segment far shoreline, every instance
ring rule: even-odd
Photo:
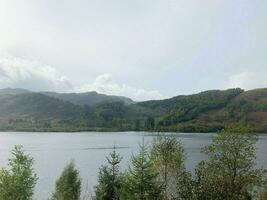
[[[106,131],[100,130],[89,130],[73,131],[59,130],[61,131],[49,130],[37,130],[39,131],[33,130],[0,130],[0,134],[3,133],[22,133],[20,134],[27,133],[74,133],[72,134],[79,133],[120,133],[122,134],[127,133],[146,133],[155,135],[160,134],[188,134],[186,133],[191,134],[216,134],[220,131],[214,132],[202,132],[198,131],[194,132],[187,132],[181,131],[177,132],[171,131],[142,131],[124,130],[117,131],[111,130],[104,130]],[[260,135],[264,135],[267,134],[267,132],[249,132],[252,133]]]

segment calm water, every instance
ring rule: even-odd
[[[123,169],[127,168],[129,159],[133,153],[137,152],[139,143],[144,137],[146,142],[151,141],[155,135],[148,133],[125,132],[123,133],[97,133],[92,132],[88,133],[0,133],[0,166],[3,167],[7,165],[7,160],[10,156],[10,151],[16,144],[20,144],[24,146],[25,151],[35,158],[35,168],[39,178],[36,190],[36,198],[39,200],[46,199],[50,196],[53,189],[55,181],[66,164],[73,159],[80,171],[81,176],[83,179],[83,185],[92,190],[97,181],[98,168],[103,164],[105,164],[105,157],[111,152],[114,145],[119,148],[118,151],[123,157],[122,167]],[[205,157],[200,153],[200,149],[207,144],[209,144],[214,134],[180,133],[174,135],[182,141],[187,155],[186,167],[190,170],[194,170],[195,165]],[[267,168],[267,135],[260,135],[260,139],[257,145],[258,166],[263,166]]]

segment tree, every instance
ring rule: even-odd
[[[138,155],[132,157],[131,161],[131,165],[132,165],[129,169],[126,174],[126,179],[124,185],[123,199],[140,200],[156,200],[161,199],[162,195],[162,191],[163,189],[162,184],[159,180],[158,175],[154,170],[152,161],[149,156],[148,151],[148,147],[143,143],[140,147],[139,154],[136,154]]]
[[[21,146],[15,146],[11,153],[13,158],[9,159],[8,165],[9,169],[2,168],[0,172],[0,200],[29,200],[33,199],[34,192],[34,188],[38,180],[37,176],[34,171],[33,166],[34,160],[30,156],[25,154]]]
[[[147,130],[153,130],[155,126],[155,121],[153,117],[148,117],[146,121],[145,126]]]
[[[55,191],[52,197],[52,200],[78,200],[80,199],[81,187],[81,179],[79,175],[79,172],[76,168],[75,170],[75,165],[73,161],[71,161],[64,169],[61,175],[57,181],[56,182]]]
[[[232,200],[245,200],[252,199],[259,194],[257,189],[262,186],[265,173],[263,170],[256,168],[255,157],[255,144],[257,140],[257,135],[249,133],[249,127],[238,127],[232,126],[220,132],[213,140],[212,144],[205,147],[203,151],[208,157],[208,161],[202,161],[199,165],[196,171],[196,191],[198,199],[215,200],[219,199]]]
[[[259,199],[263,200],[267,200],[267,186],[261,195],[261,198]]]
[[[184,163],[185,159],[184,150],[180,141],[178,141],[174,136],[168,136],[159,136],[155,138],[152,145],[151,154],[151,158],[153,162],[154,167],[159,174],[160,179],[164,185],[164,198],[167,199],[173,198],[188,199],[192,191],[190,186],[192,182],[191,175],[186,171]]]
[[[107,157],[108,165],[106,166],[102,166],[99,172],[98,180],[98,184],[95,188],[96,198],[96,200],[119,200],[120,198],[120,194],[123,180],[123,176],[120,172],[120,167],[119,165],[122,159],[116,152],[114,146],[114,150],[110,155],[110,157]]]
[[[135,122],[134,129],[135,131],[139,131],[141,128],[141,124],[139,119],[136,119]]]

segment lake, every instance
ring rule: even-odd
[[[39,179],[36,188],[35,197],[39,200],[47,199],[50,197],[54,187],[55,181],[63,170],[64,166],[72,160],[74,160],[77,167],[83,180],[83,187],[89,188],[87,189],[93,192],[93,187],[97,182],[97,176],[99,167],[106,163],[105,157],[112,151],[114,145],[118,148],[117,150],[123,157],[122,164],[122,168],[127,169],[130,156],[138,151],[138,143],[142,142],[143,137],[146,143],[152,141],[155,134],[144,132],[125,132],[113,133],[107,132],[103,133],[95,132],[67,133],[21,133],[4,132],[0,134],[0,166],[5,167],[10,156],[10,151],[15,145],[19,144],[23,145],[25,151],[35,159],[35,169]],[[205,159],[204,155],[200,153],[202,147],[210,143],[214,134],[208,133],[176,133],[175,136],[181,141],[184,146],[187,157],[186,166],[189,170],[193,171],[197,163],[201,160]],[[257,146],[257,161],[259,166],[263,166],[267,168],[267,134],[261,134]]]

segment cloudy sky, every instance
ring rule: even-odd
[[[188,94],[210,89],[222,89],[234,87],[240,87],[247,89],[267,86],[267,0],[111,0],[0,0],[0,87],[17,87],[40,91],[47,90],[63,92],[97,91],[102,93],[128,96],[136,100],[159,99],[180,94]]]

